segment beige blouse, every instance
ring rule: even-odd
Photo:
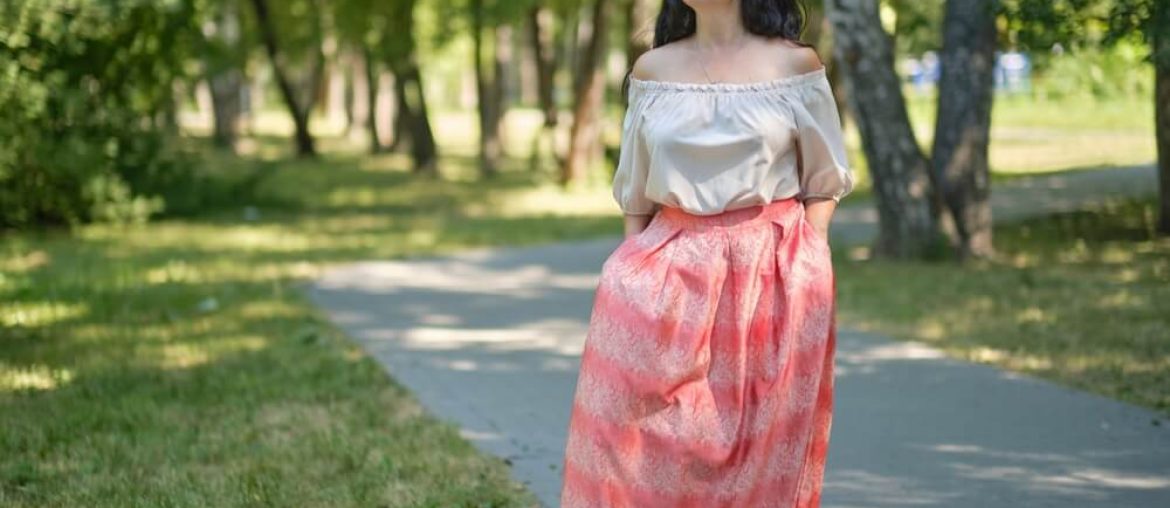
[[[655,213],[662,205],[678,207],[695,214],[708,215],[797,195],[800,200],[815,197],[827,197],[837,201],[853,190],[854,179],[848,162],[837,108],[824,68],[814,71],[768,81],[749,83],[694,83],[630,79],[628,108],[625,114],[619,160],[613,180],[613,195],[624,214],[643,215]]]

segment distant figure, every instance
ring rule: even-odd
[[[827,231],[835,207],[854,187],[835,101],[824,68],[815,50],[797,41],[804,22],[796,0],[667,0],[657,20],[654,48],[636,60],[627,79],[629,106],[625,115],[620,156],[613,182],[613,195],[625,216],[626,237],[602,265],[575,391],[563,466],[562,507],[817,507],[820,503],[833,406],[836,288]]]

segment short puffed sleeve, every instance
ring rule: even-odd
[[[849,165],[838,109],[828,79],[822,76],[805,87],[800,93],[795,117],[798,134],[797,146],[799,151],[800,201],[816,197],[826,197],[838,202],[854,188],[854,176]]]
[[[631,83],[628,89],[628,105],[624,116],[618,160],[612,183],[612,193],[622,212],[627,215],[650,215],[655,213],[660,205],[646,197],[646,187],[650,164],[650,154],[642,132],[644,111],[648,102],[646,95],[636,83]]]

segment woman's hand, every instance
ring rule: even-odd
[[[808,221],[821,236],[824,240],[828,241],[829,235],[829,227],[831,219],[837,205],[837,202],[830,198],[810,198],[804,201],[806,217]]]
[[[654,216],[653,214],[641,215],[634,215],[626,214],[624,219],[625,223],[625,236],[627,237],[641,233],[647,226]]]

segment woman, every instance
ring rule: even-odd
[[[629,102],[612,193],[625,215],[627,236],[603,264],[577,381],[563,471],[562,507],[819,507],[832,412],[836,290],[827,237],[830,218],[840,199],[853,189],[836,106],[823,66],[814,50],[797,42],[804,19],[796,0],[666,0],[657,21],[654,48],[636,61],[628,79]]]

